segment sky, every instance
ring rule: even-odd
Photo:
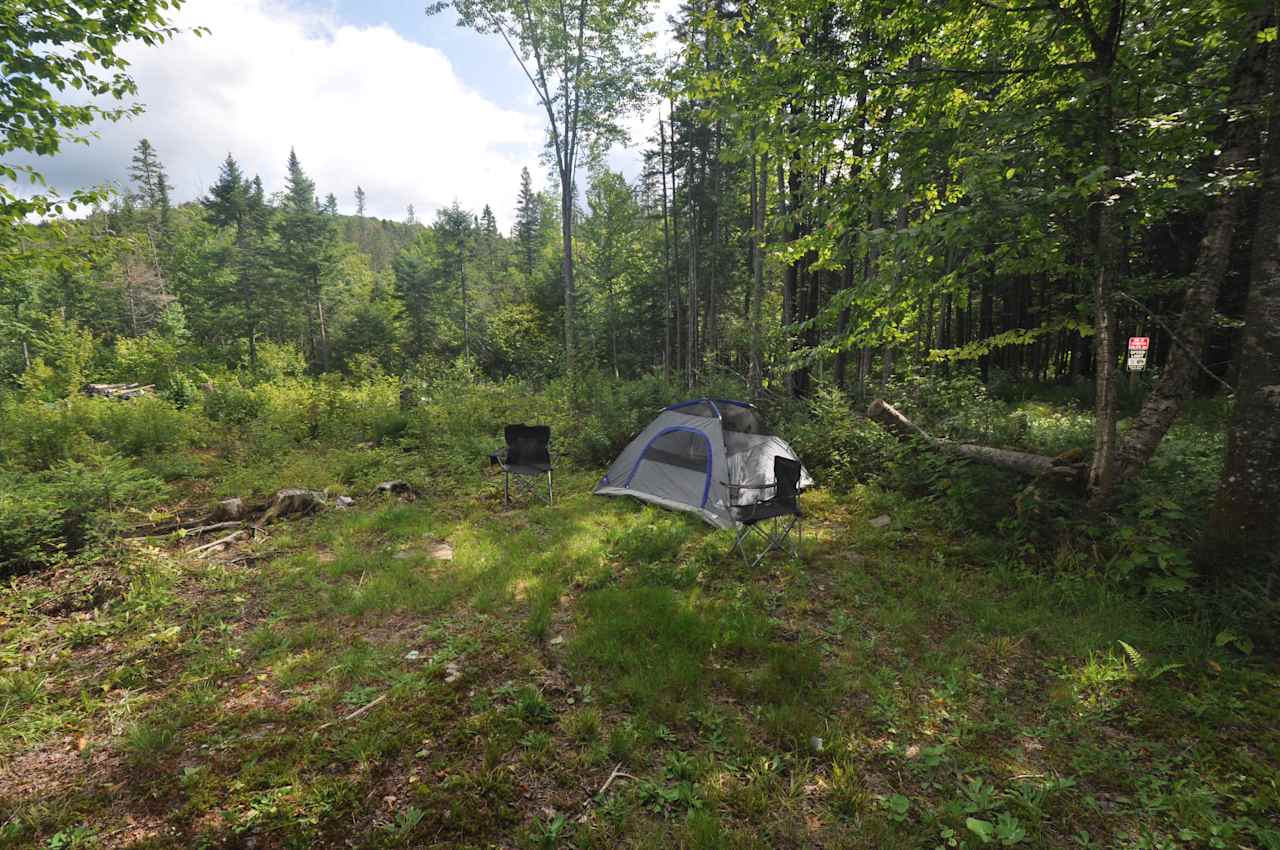
[[[412,203],[420,220],[430,221],[436,210],[455,201],[477,213],[487,202],[504,228],[511,224],[521,168],[529,167],[536,188],[555,187],[540,157],[545,137],[543,117],[529,85],[501,38],[458,28],[450,10],[428,18],[424,0],[188,0],[174,22],[182,28],[205,27],[211,31],[200,38],[187,32],[159,47],[132,45],[124,48],[146,112],[137,117],[95,127],[99,137],[88,145],[66,144],[58,155],[29,160],[60,193],[108,182],[123,187],[132,150],[140,138],[150,139],[170,177],[177,203],[201,197],[216,178],[221,162],[231,153],[247,174],[260,174],[269,193],[282,189],[288,152],[293,146],[321,196],[333,192],[343,213],[353,213],[355,186],[365,189],[368,215],[402,220]],[[630,146],[613,153],[609,162],[633,178],[638,170],[639,157]],[[627,121],[643,136],[657,120],[654,112]],[[655,20],[664,21],[675,0],[660,0]],[[662,24],[658,41],[660,51],[671,44]]]

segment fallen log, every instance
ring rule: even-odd
[[[1088,479],[1088,464],[1069,458],[1058,458],[1018,451],[958,442],[930,435],[887,402],[877,399],[869,407],[867,417],[902,440],[919,439],[939,450],[974,461],[1007,469],[1034,478],[1046,478],[1066,484],[1083,485]]]
[[[323,493],[302,489],[286,489],[278,492],[268,501],[250,504],[237,497],[222,500],[201,516],[185,519],[178,517],[165,521],[135,527],[125,534],[129,537],[144,537],[164,535],[184,531],[186,536],[196,536],[213,531],[240,527],[251,522],[257,529],[274,519],[309,514],[327,505]],[[254,523],[253,516],[261,513],[260,518]]]
[[[190,555],[200,554],[220,547],[227,546],[245,536],[246,532],[243,530],[238,530],[224,537],[209,543],[195,547],[186,552]]]
[[[382,494],[395,496],[405,501],[413,501],[421,494],[414,486],[403,480],[392,480],[383,482],[378,484],[373,491],[373,495],[377,495]]]
[[[192,537],[201,535],[209,532],[241,527],[243,522],[232,520],[234,521],[217,522],[199,526],[187,530],[185,536]]]
[[[83,390],[84,394],[93,397],[99,397],[125,400],[152,393],[156,385],[143,385],[136,383],[114,384],[90,383],[85,386]]]
[[[326,502],[323,494],[316,491],[290,488],[278,491],[262,516],[254,525],[262,527],[274,519],[289,516],[310,514],[325,506]]]

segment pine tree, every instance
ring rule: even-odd
[[[415,209],[413,204],[409,204],[407,210],[407,214],[405,222],[406,224],[413,225],[417,223]]]
[[[497,237],[497,228],[495,216],[490,206],[486,203],[479,218],[479,229],[488,237]]]
[[[519,262],[527,283],[531,281],[537,258],[540,229],[541,200],[532,188],[531,176],[526,166],[521,173],[521,183],[517,202],[515,236],[519,249]]]
[[[166,178],[156,152],[148,139],[142,138],[135,148],[129,172],[130,178],[136,188],[134,196],[140,205],[150,210],[159,207],[161,194],[166,194],[172,186],[165,186]]]
[[[262,180],[256,176],[249,182],[232,156],[228,154],[220,169],[218,180],[200,202],[210,223],[218,227],[234,227],[234,238],[226,250],[225,265],[235,270],[234,286],[216,293],[214,299],[230,316],[230,323],[247,342],[250,368],[256,370],[258,330],[271,289],[267,284],[265,270],[269,263],[265,250],[270,210],[266,203]]]
[[[286,190],[285,205],[294,212],[316,209],[315,183],[305,173],[302,168],[295,149],[291,148],[287,165]]]
[[[321,208],[321,210],[325,215],[336,216],[338,213],[337,201],[336,197],[332,192],[326,195],[324,203]]]
[[[356,215],[359,217],[364,217],[366,206],[366,196],[365,192],[361,186],[357,185],[355,192],[356,210]]]
[[[158,170],[157,201],[157,207],[160,212],[162,228],[167,230],[169,218],[169,214],[172,208],[171,203],[170,191],[172,187],[168,182],[167,175],[162,166]]]
[[[209,190],[209,195],[199,201],[207,212],[209,221],[216,226],[223,227],[235,226],[238,235],[242,228],[246,207],[248,188],[245,183],[242,171],[232,156],[228,154],[220,169],[218,180]]]
[[[437,235],[437,249],[440,255],[442,269],[447,279],[455,283],[461,296],[463,340],[464,355],[470,357],[470,311],[471,301],[467,278],[469,258],[472,252],[476,228],[476,217],[462,209],[456,200],[451,206],[438,211],[434,229]]]
[[[281,217],[277,230],[280,242],[279,265],[297,289],[297,293],[308,306],[307,329],[312,364],[327,372],[329,365],[328,323],[322,292],[323,278],[334,261],[335,235],[331,220],[318,208],[314,183],[303,170],[295,151],[291,149],[287,166],[286,188]]]

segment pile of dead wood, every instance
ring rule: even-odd
[[[143,385],[136,383],[109,384],[101,383],[89,383],[83,389],[83,393],[88,396],[125,400],[154,393],[155,385]]]
[[[196,539],[218,532],[228,532],[216,539],[189,549],[187,553],[202,556],[225,549],[238,542],[267,537],[266,526],[278,520],[305,517],[331,506],[340,509],[350,507],[355,501],[347,496],[339,496],[331,502],[322,491],[286,487],[263,501],[249,502],[237,497],[222,500],[198,516],[184,518],[179,514],[165,520],[135,527],[129,536],[144,537],[180,534],[183,539]],[[391,495],[406,501],[413,501],[419,494],[416,488],[406,482],[397,480],[380,483],[370,495]]]
[[[1044,479],[1083,489],[1088,479],[1089,465],[1081,458],[1069,455],[1053,457],[1019,451],[958,442],[930,435],[886,401],[877,399],[869,407],[867,417],[881,426],[901,440],[918,439],[934,449],[970,460],[1007,469],[1033,478]]]

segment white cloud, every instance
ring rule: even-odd
[[[156,146],[181,202],[201,195],[214,180],[221,162],[229,151],[248,174],[261,174],[269,192],[282,189],[288,149],[294,147],[321,195],[334,192],[343,212],[353,212],[356,184],[367,192],[369,215],[400,219],[411,202],[422,220],[454,200],[476,211],[489,202],[501,223],[510,222],[521,166],[527,166],[538,181],[543,132],[537,113],[502,109],[463,83],[442,51],[408,40],[387,26],[357,27],[338,23],[330,12],[293,9],[272,0],[189,0],[177,21],[182,27],[207,26],[212,32],[201,38],[186,34],[158,48],[130,47],[128,53],[146,112],[142,117],[99,128],[100,139],[89,146],[70,145],[56,158],[35,163],[61,192],[110,180],[122,184],[132,146],[144,136]]]

